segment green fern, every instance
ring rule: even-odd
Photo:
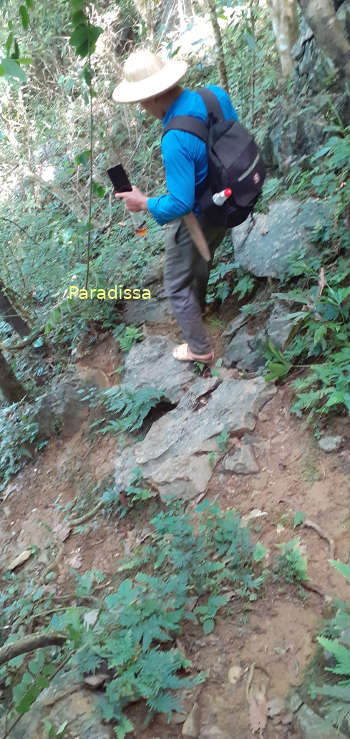
[[[317,695],[323,695],[330,699],[327,703],[327,709],[326,718],[332,726],[342,727],[343,722],[350,729],[350,607],[350,604],[338,602],[339,609],[335,617],[331,621],[328,629],[332,634],[332,639],[324,636],[319,636],[318,641],[322,648],[334,655],[337,664],[332,667],[326,667],[327,671],[343,678],[334,684],[327,684],[320,686],[312,686],[313,692]],[[350,566],[330,559],[331,564],[350,582]]]
[[[141,427],[146,417],[152,408],[156,406],[161,400],[166,397],[164,391],[151,387],[147,386],[137,390],[132,390],[124,385],[119,387],[112,387],[104,391],[101,396],[102,401],[109,412],[118,417],[98,431],[102,433],[112,432],[115,433],[136,431]]]

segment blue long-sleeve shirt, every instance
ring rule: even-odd
[[[148,198],[147,207],[154,219],[161,225],[165,224],[194,210],[197,216],[200,212],[196,192],[199,184],[206,178],[208,169],[206,145],[203,141],[193,134],[187,132],[171,130],[163,137],[161,146],[166,178],[167,194]],[[207,110],[204,102],[198,93],[185,89],[181,95],[172,103],[162,120],[164,128],[173,117],[181,115],[191,115],[205,121],[207,117]],[[229,95],[220,87],[210,85],[207,87],[216,94],[220,103],[225,119],[238,119],[237,113],[232,105]]]

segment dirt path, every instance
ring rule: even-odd
[[[304,668],[315,649],[317,631],[328,606],[322,594],[350,600],[349,587],[329,562],[332,541],[336,559],[348,562],[350,547],[349,488],[350,460],[350,430],[339,418],[330,431],[341,433],[345,439],[339,452],[327,455],[321,451],[309,428],[290,414],[291,390],[287,383],[263,409],[251,440],[260,472],[245,476],[225,472],[217,466],[206,495],[210,499],[217,497],[222,508],[234,508],[242,516],[249,516],[255,509],[256,515],[250,522],[253,541],[259,540],[269,551],[269,563],[276,553],[276,545],[298,536],[307,559],[309,576],[321,594],[308,591],[306,599],[301,598],[296,587],[278,582],[270,583],[260,598],[247,606],[234,602],[218,620],[214,633],[205,638],[197,627],[189,626],[180,644],[196,669],[208,670],[208,679],[197,693],[202,725],[216,726],[233,739],[250,739],[247,693],[247,684],[251,679],[251,689],[264,685],[268,700],[286,695],[291,687],[301,684]],[[5,569],[13,557],[32,544],[38,547],[38,554],[24,565],[25,571],[38,576],[59,555],[55,565],[58,587],[62,594],[72,590],[71,566],[82,573],[88,569],[99,569],[111,575],[115,570],[118,558],[127,554],[141,537],[146,518],[127,515],[119,521],[97,516],[88,532],[67,534],[64,507],[72,501],[84,501],[85,510],[96,503],[96,486],[113,474],[114,460],[118,452],[117,440],[110,437],[92,438],[87,422],[72,438],[51,440],[43,453],[11,482],[4,492],[0,511],[1,569]],[[160,717],[146,730],[142,729],[143,711],[136,705],[129,712],[136,724],[135,739],[174,739],[181,736],[181,725],[168,726]],[[281,715],[269,719],[264,739],[296,739],[300,735],[291,728],[289,716]],[[101,370],[107,378],[105,343],[103,350],[94,349],[94,359],[86,361],[86,368]],[[315,528],[302,526],[292,529],[295,511],[300,511],[329,537],[327,542]],[[190,710],[194,700],[193,694],[185,702],[186,711]],[[113,373],[117,362],[107,367]],[[72,514],[80,515],[78,506]],[[233,682],[233,674],[239,677]]]

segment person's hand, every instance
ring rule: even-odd
[[[136,186],[132,186],[132,191],[128,191],[120,193],[115,193],[116,198],[124,200],[127,210],[134,212],[142,211],[143,210],[147,210],[147,205],[148,197],[143,194]]]

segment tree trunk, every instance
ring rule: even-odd
[[[22,337],[27,336],[31,333],[31,328],[22,318],[17,312],[16,310],[5,293],[5,288],[0,278],[0,314],[6,322],[10,324],[15,331]]]
[[[229,95],[229,88],[226,68],[223,48],[222,37],[220,28],[217,17],[215,4],[215,0],[206,0],[207,7],[209,12],[214,34],[216,44],[217,48],[218,58],[218,64],[220,83],[221,85],[227,92]]]
[[[282,74],[285,78],[289,77],[293,69],[293,61],[291,51],[293,46],[297,39],[298,31],[297,9],[296,0],[267,0],[270,8],[273,30],[282,70]]]
[[[6,399],[11,403],[19,402],[27,393],[26,389],[23,386],[17,379],[12,369],[5,359],[2,353],[0,351],[0,390]]]
[[[307,22],[314,34],[316,42],[322,52],[331,59],[340,75],[343,78],[350,84],[350,44],[347,39],[341,24],[337,18],[334,8],[332,0],[298,0],[300,6]]]

